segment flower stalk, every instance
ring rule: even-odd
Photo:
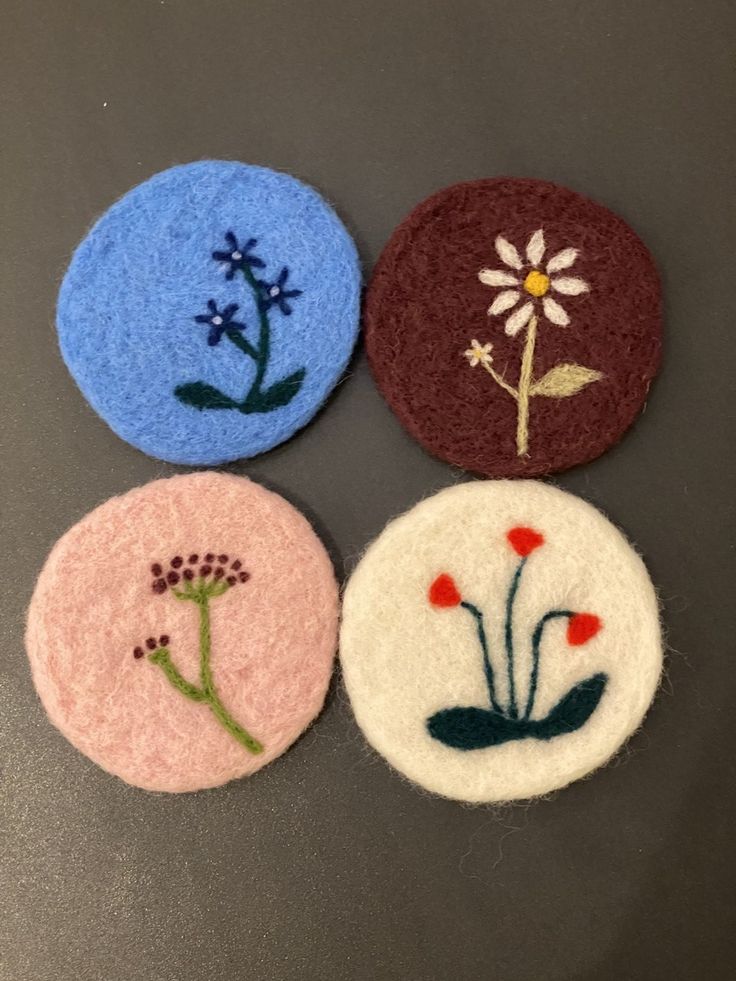
[[[482,748],[528,737],[547,739],[573,731],[585,723],[595,709],[603,693],[607,680],[606,675],[599,673],[574,686],[541,720],[532,718],[539,682],[542,638],[547,624],[558,619],[567,619],[567,641],[570,646],[580,646],[596,635],[602,627],[600,619],[593,614],[563,609],[549,610],[536,624],[531,637],[531,665],[523,711],[520,712],[516,680],[514,622],[514,607],[524,571],[530,555],[544,544],[544,537],[532,528],[516,527],[507,533],[509,543],[520,559],[508,589],[505,605],[504,640],[507,675],[507,702],[505,706],[500,703],[496,692],[493,667],[482,612],[477,606],[463,598],[452,577],[444,572],[434,580],[429,591],[429,601],[436,609],[460,607],[471,615],[475,623],[489,699],[489,707],[455,707],[438,711],[427,722],[430,735],[449,746],[460,749]]]
[[[213,386],[201,381],[185,383],[176,387],[174,393],[181,402],[197,409],[233,409],[245,414],[270,412],[289,403],[300,389],[307,369],[301,368],[267,387],[263,387],[271,355],[271,330],[270,311],[275,308],[287,317],[293,312],[289,301],[303,294],[301,290],[287,288],[289,270],[284,266],[274,282],[256,279],[253,268],[265,268],[265,262],[250,251],[257,243],[257,239],[250,239],[241,246],[233,232],[227,232],[226,237],[226,251],[216,251],[211,254],[214,260],[226,266],[226,278],[230,280],[237,274],[242,274],[256,309],[258,321],[258,343],[254,344],[244,336],[247,329],[246,323],[232,319],[240,308],[238,304],[230,304],[221,310],[212,298],[207,303],[208,313],[194,317],[195,322],[208,327],[207,345],[216,347],[224,335],[243,354],[254,362],[255,373],[242,399],[233,398]]]
[[[199,687],[185,679],[172,661],[169,636],[163,634],[158,641],[150,637],[146,642],[149,661],[160,668],[171,685],[183,696],[195,702],[206,704],[220,725],[250,753],[259,755],[264,749],[262,743],[232,717],[222,702],[215,686],[212,669],[211,602],[238,584],[247,582],[250,577],[237,559],[226,568],[229,556],[207,553],[198,569],[199,555],[192,555],[186,565],[180,555],[170,560],[169,569],[165,576],[161,565],[155,562],[151,569],[154,577],[152,588],[158,595],[169,589],[178,601],[193,602],[198,609],[199,665]],[[146,652],[142,647],[136,647],[133,652],[136,659],[142,658]]]

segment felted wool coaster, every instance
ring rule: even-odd
[[[365,303],[366,349],[377,384],[406,429],[432,453],[465,469],[492,476],[532,476],[560,471],[595,458],[620,439],[643,406],[660,361],[662,325],[659,279],[651,256],[636,234],[616,215],[585,197],[549,182],[502,178],[472,181],[445,188],[420,204],[395,231],[375,267]]]
[[[49,717],[73,745],[106,770],[135,785],[149,790],[179,792],[216,786],[258,770],[285,751],[321,710],[330,678],[336,646],[338,606],[336,582],[328,555],[306,519],[281,497],[242,477],[205,472],[156,481],[105,502],[66,533],[54,547],[41,573],[30,605],[26,641],[35,685]]]
[[[59,295],[57,318],[60,346],[68,368],[88,401],[119,436],[152,456],[177,463],[210,465],[258,454],[286,440],[311,419],[336,384],[347,365],[358,331],[360,274],[355,245],[335,213],[315,191],[289,175],[235,162],[205,161],[170,168],[131,190],[102,216],[76,250]]]
[[[618,530],[592,506],[561,490],[533,481],[468,482],[443,491],[391,522],[367,551],[350,580],[344,596],[340,648],[344,681],[359,725],[370,744],[406,777],[434,793],[474,803],[501,802],[543,795],[588,774],[608,760],[640,724],[658,686],[662,665],[662,646],[656,596],[643,562]]]

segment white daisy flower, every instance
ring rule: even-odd
[[[482,345],[476,339],[472,339],[470,348],[463,352],[472,368],[481,363],[484,367],[491,365],[493,359],[490,353],[493,344],[489,343]]]
[[[559,326],[568,326],[570,320],[564,308],[554,299],[548,295],[550,291],[569,296],[579,295],[589,290],[588,284],[580,278],[553,275],[572,266],[579,254],[576,248],[566,248],[552,256],[542,269],[545,246],[543,230],[538,228],[531,236],[526,246],[524,262],[515,246],[499,235],[495,241],[496,253],[510,271],[504,270],[481,269],[478,275],[479,280],[487,286],[504,288],[496,296],[488,310],[488,314],[495,316],[513,310],[505,321],[505,333],[513,337],[528,324],[535,311],[536,304],[540,303],[544,315],[550,322]]]

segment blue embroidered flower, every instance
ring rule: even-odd
[[[264,311],[276,305],[284,315],[290,315],[293,309],[287,300],[300,296],[303,291],[296,289],[289,290],[285,288],[289,273],[288,267],[284,267],[275,282],[270,283],[262,280],[258,280],[258,285],[262,291],[259,300],[259,305]]]
[[[227,246],[225,251],[214,251],[211,256],[217,261],[227,264],[226,279],[231,280],[236,272],[243,270],[247,267],[254,268],[265,268],[265,264],[259,257],[252,255],[250,250],[257,244],[257,238],[250,238],[241,246],[238,242],[236,237],[232,231],[228,231],[225,235]]]
[[[195,316],[194,320],[200,324],[205,324],[210,327],[207,342],[209,346],[217,346],[226,330],[232,330],[241,331],[245,330],[246,325],[231,319],[233,315],[239,308],[239,304],[229,304],[220,311],[214,300],[210,299],[206,302],[210,313]]]

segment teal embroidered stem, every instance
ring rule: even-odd
[[[164,647],[156,650],[149,655],[149,660],[161,668],[169,681],[178,691],[188,698],[198,702],[207,700],[205,693],[184,679],[180,674],[170,659],[170,652],[168,648]]]
[[[529,689],[523,719],[528,721],[533,710],[537,690],[539,670],[541,640],[546,624],[556,618],[569,618],[575,615],[572,611],[562,610],[554,610],[546,613],[538,622],[532,636],[532,667],[530,675]]]
[[[483,614],[477,607],[467,601],[462,601],[460,605],[470,613],[476,622],[477,633],[483,656],[483,667],[492,708],[503,715],[502,709],[496,699],[493,668],[490,660],[487,640],[484,627]]]
[[[514,672],[513,625],[513,608],[521,577],[527,559],[525,555],[521,560],[512,580],[507,598],[505,626],[505,645],[507,660],[509,696],[509,716],[514,719],[518,718]]]
[[[256,361],[256,375],[245,400],[254,393],[260,393],[261,386],[270,355],[270,324],[265,306],[261,301],[260,290],[250,267],[246,264],[242,269],[244,276],[252,291],[259,317],[259,338]]]
[[[242,334],[237,329],[229,329],[225,331],[225,336],[240,350],[257,362],[259,357],[258,352]]]

